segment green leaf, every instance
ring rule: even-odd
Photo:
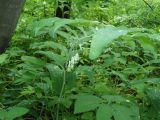
[[[93,116],[94,118],[93,112],[86,112],[82,114],[81,119],[84,120],[93,120],[94,119]]]
[[[37,67],[43,67],[45,63],[44,61],[43,61],[39,58],[38,58],[31,56],[23,56],[21,57],[22,61],[23,61],[27,63],[31,64]]]
[[[126,102],[128,100],[123,97],[119,95],[105,95],[101,97],[106,100],[107,100],[108,103],[112,103],[113,102],[119,103]]]
[[[96,81],[94,79],[93,66],[88,66],[82,65],[84,66],[78,66],[78,67],[76,71],[84,74],[87,75],[90,82],[93,83]]]
[[[3,54],[1,55],[0,56],[0,64],[4,63],[6,60],[8,56],[8,54]]]
[[[92,24],[96,24],[98,23],[97,21],[93,21],[81,19],[74,19],[76,20],[68,19],[64,19],[56,18],[57,17],[53,18],[43,19],[42,20],[34,22],[31,24],[30,24],[28,28],[32,31],[32,34],[33,32],[35,36],[36,36],[48,33],[50,34],[50,36],[54,38],[57,33],[59,29],[68,25],[75,25],[73,26],[79,25],[77,26],[83,25],[88,26]]]
[[[56,64],[63,66],[64,66],[65,62],[66,62],[66,58],[51,51],[37,51],[34,53],[39,54],[40,54],[44,55],[51,60],[54,60]]]
[[[66,54],[68,53],[68,51],[66,47],[61,44],[51,41],[47,41],[43,42],[38,42],[31,44],[30,48],[31,47],[33,49],[42,49],[47,48],[58,49],[62,52]]]
[[[66,82],[67,88],[71,89],[72,88],[76,86],[76,73],[74,72],[66,72]]]
[[[61,91],[62,87],[63,79],[63,72],[65,71],[62,70],[57,66],[53,64],[47,64],[46,67],[49,72],[51,81],[55,84],[53,84],[54,88],[54,89],[57,95],[59,95]]]
[[[157,34],[150,34],[149,36],[151,39],[160,41],[160,34],[159,33]]]
[[[14,107],[10,108],[7,114],[7,120],[12,120],[25,114],[29,112],[30,111],[26,108],[22,107]]]
[[[54,25],[52,24],[57,20],[59,19],[57,18],[49,18],[47,19],[43,19],[39,21],[36,21],[29,25],[28,28],[29,30],[33,30],[31,31],[33,32],[35,36],[43,34],[47,32],[48,32],[48,30],[44,28]]]
[[[5,120],[6,114],[7,116],[7,111],[5,109],[1,109],[0,107],[0,120]]]
[[[98,109],[96,113],[96,120],[113,120],[111,118],[113,114],[112,107],[110,105],[106,104],[102,105],[98,108]]]
[[[137,106],[133,105],[132,106],[128,106],[115,104],[111,107],[113,107],[114,113],[114,119],[117,120],[140,120],[139,110]]]
[[[54,38],[55,36],[55,35],[59,29],[67,25],[76,25],[74,26],[79,25],[85,25],[96,24],[99,22],[87,20],[81,19],[74,19],[76,20],[68,19],[60,19],[54,22],[54,26],[50,28],[49,32],[50,36]]]
[[[152,60],[148,61],[144,64],[142,66],[152,65],[153,64],[160,64],[160,59],[154,59],[156,60]]]
[[[22,76],[19,78],[15,79],[14,83],[17,84],[21,84],[26,82],[30,82],[38,77],[38,75],[39,75],[41,74],[37,71],[32,72],[31,70],[26,70],[28,71],[24,71]]]
[[[111,74],[118,76],[120,79],[120,80],[124,81],[128,81],[127,77],[124,73],[117,71],[112,70]]]
[[[125,28],[117,28],[113,26],[109,25],[108,26],[99,30],[94,34],[91,44],[90,52],[89,56],[91,60],[95,59],[101,54],[103,50],[110,42],[119,37],[128,33],[129,31]]]
[[[75,113],[80,113],[89,111],[93,110],[97,108],[101,102],[101,99],[99,97],[92,95],[80,95],[79,97],[78,95],[77,101],[76,99],[74,113],[77,114]]]
[[[154,107],[157,113],[159,112],[160,115],[160,89],[156,88],[152,88],[148,90],[147,93],[148,96],[151,101],[152,107]]]
[[[145,82],[153,84],[160,84],[160,78],[147,78],[146,77]]]
[[[156,44],[154,42],[147,38],[149,37],[146,36],[142,37],[142,36],[137,39],[139,39],[139,43],[140,43],[142,48],[146,51],[150,51],[154,56],[156,59],[157,57],[156,48],[154,44]]]

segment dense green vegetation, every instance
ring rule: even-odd
[[[70,19],[66,19],[54,17],[56,5],[56,1],[50,0],[31,0],[26,2],[25,6],[15,33],[9,47],[6,52],[0,55],[0,120],[89,120],[160,120],[160,32],[160,0],[72,0]]]

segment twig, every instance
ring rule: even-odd
[[[143,0],[142,0],[151,10],[155,10],[153,8],[147,1]]]

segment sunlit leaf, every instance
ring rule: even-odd
[[[100,29],[95,33],[91,42],[90,54],[89,55],[90,59],[92,59],[92,60],[97,58],[102,52],[105,47],[112,41],[117,38],[123,35],[126,35],[129,31],[125,28],[117,28],[113,26],[109,25],[104,28]]]

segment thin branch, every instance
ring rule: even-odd
[[[147,1],[143,0],[142,0],[151,10],[155,10],[153,8]]]

